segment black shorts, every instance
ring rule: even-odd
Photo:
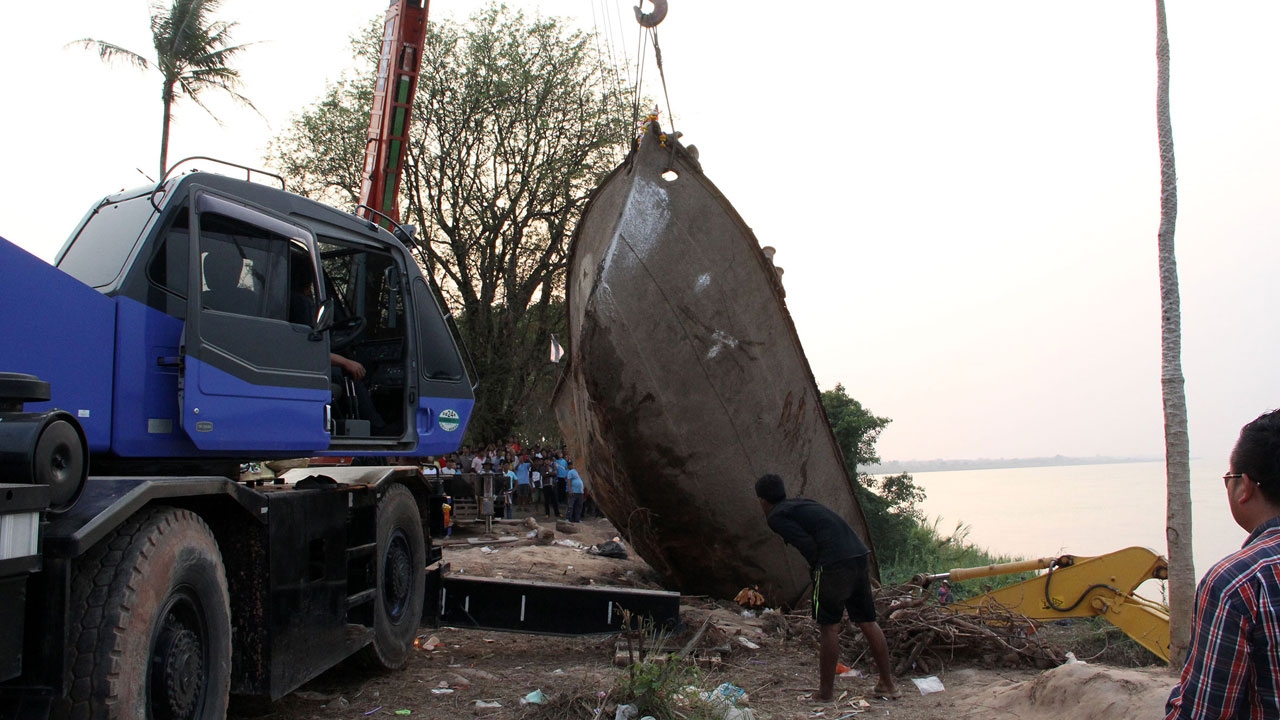
[[[872,594],[867,555],[840,561],[814,570],[814,586],[812,600],[814,617],[820,625],[840,624],[846,609],[853,623],[876,622],[876,614]]]

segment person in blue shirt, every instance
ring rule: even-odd
[[[561,451],[557,451],[554,464],[557,481],[557,487],[560,497],[567,497],[567,484],[568,462]]]
[[[583,480],[578,472],[573,466],[573,460],[566,460],[566,480],[568,487],[568,509],[566,518],[569,522],[580,523],[582,519],[585,489]]]
[[[503,479],[501,482],[507,486],[504,490],[503,494],[504,498],[504,516],[508,519],[514,518],[514,509],[513,497],[515,493],[517,477],[515,472],[511,469],[507,462],[503,461],[500,465],[500,470],[499,474]]]
[[[517,504],[523,506],[529,505],[531,498],[531,464],[526,456],[522,456],[515,470],[517,493]]]

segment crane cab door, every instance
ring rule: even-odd
[[[179,392],[182,428],[199,449],[214,451],[313,451],[329,447],[328,407],[331,400],[328,334],[314,331],[318,271],[316,241],[309,231],[285,219],[203,187],[194,187],[190,194],[189,298],[183,344],[182,379]]]

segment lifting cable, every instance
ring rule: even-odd
[[[666,104],[671,134],[676,135],[673,116],[660,47],[655,27],[662,22],[668,12],[668,0],[650,0],[654,10],[648,13],[643,12],[640,5],[633,6],[635,17],[640,27],[637,43],[634,78],[631,77],[631,61],[627,54],[623,43],[616,43],[622,51],[625,80],[634,82],[634,91],[631,105],[633,126],[638,128],[641,118],[640,109],[646,64],[647,44],[652,45],[662,88],[663,98]],[[599,14],[594,1],[592,7],[592,20],[596,36],[597,54],[603,64],[606,56],[614,68],[619,67],[611,18],[604,5],[605,0],[600,0]],[[621,35],[621,20],[616,3],[613,15],[619,22],[619,38]],[[604,48],[599,47],[603,35]]]
[[[664,71],[661,52],[658,41],[656,30],[648,27],[647,31],[651,37],[654,50],[656,63],[659,73],[664,97],[668,110],[668,121],[671,126],[673,137],[675,133],[674,116],[672,112]],[[662,0],[662,6],[665,7],[665,0]]]
[[[676,143],[673,141],[680,136],[675,128],[674,115],[672,111],[659,42],[655,27],[662,22],[668,12],[668,0],[651,0],[654,10],[649,13],[642,12],[640,4],[634,7],[635,17],[641,28],[640,41],[642,49],[646,35],[651,41],[663,91],[663,97],[666,103],[670,128],[670,135],[673,140],[670,144],[670,153],[667,165],[668,170],[673,169]],[[633,123],[639,124],[639,106],[641,83],[637,81],[635,101],[633,105]],[[638,57],[638,74],[643,73],[643,59]]]
[[[621,19],[616,2],[612,14],[608,11],[607,0],[595,0],[592,4],[592,20],[598,61],[601,71],[607,73],[609,80],[609,90],[619,96],[623,95],[625,84],[631,81],[630,74],[631,70],[630,59],[627,54],[625,45],[614,41],[620,35],[622,28]],[[623,61],[617,60],[620,54]],[[621,73],[617,72],[618,67],[622,69]]]
[[[644,80],[646,46],[644,42],[644,29],[642,28],[638,36],[636,67],[636,77],[633,95],[632,112],[633,129],[638,129],[640,120],[639,108],[641,99]]]

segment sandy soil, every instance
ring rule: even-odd
[[[877,718],[977,720],[981,719],[1058,720],[1110,718],[1159,719],[1174,676],[1166,669],[1124,669],[1092,664],[1066,665],[1046,672],[1024,667],[953,667],[935,676],[945,690],[922,695],[910,677],[898,679],[904,696],[896,701],[873,697],[870,662],[842,657],[866,677],[837,678],[837,702],[820,705],[807,697],[816,687],[816,642],[808,628],[790,627],[785,615],[746,618],[734,604],[686,597],[681,615],[690,633],[710,618],[699,652],[697,687],[708,691],[726,682],[747,690],[747,705],[756,719],[796,720]],[[373,672],[347,662],[270,706],[237,704],[229,717],[282,719],[387,717],[599,720],[614,717],[614,690],[626,669],[613,664],[621,642],[617,636],[549,637],[446,628],[423,628],[421,641],[437,641],[415,653],[404,669],[391,673]],[[518,522],[495,524],[492,536],[472,526],[444,541],[444,556],[454,572],[491,577],[528,578],[567,583],[657,587],[652,571],[635,556],[622,560],[591,555],[583,549],[557,544],[540,544],[524,537],[530,529]],[[561,524],[555,538],[589,546],[615,537],[615,529],[602,519],[569,528]],[[542,703],[522,704],[520,700],[536,690],[545,695]],[[519,541],[470,543],[469,538],[490,541],[505,536]]]

